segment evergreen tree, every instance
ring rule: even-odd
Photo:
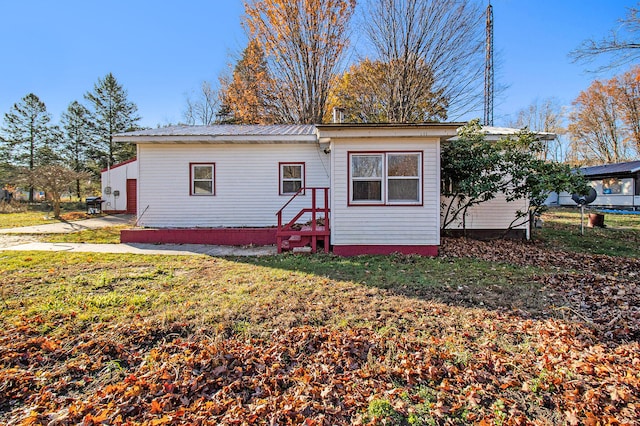
[[[61,122],[63,133],[63,155],[68,166],[75,172],[81,172],[89,169],[87,164],[89,151],[92,146],[92,132],[93,128],[88,109],[77,101],[73,101],[62,115]],[[81,197],[80,184],[80,179],[76,179],[76,194],[79,199]]]
[[[33,170],[36,166],[55,162],[56,156],[57,131],[49,123],[51,118],[46,109],[46,105],[34,94],[30,93],[12,107],[10,111],[5,114],[2,141],[4,147],[8,155],[8,162],[16,166],[21,166]],[[29,201],[33,202],[33,187],[29,187]]]
[[[93,91],[85,94],[85,99],[91,103],[91,120],[96,144],[91,153],[91,157],[101,167],[106,167],[111,164],[127,160],[135,156],[135,146],[131,144],[114,144],[112,135],[123,132],[138,129],[137,122],[141,119],[137,114],[137,106],[127,99],[127,92],[117,81],[113,74],[109,73],[95,84]]]

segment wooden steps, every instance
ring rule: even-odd
[[[328,188],[301,188],[276,214],[278,218],[278,226],[276,236],[278,254],[284,251],[303,252],[307,252],[316,253],[319,244],[323,246],[325,252],[329,252],[329,245],[330,231],[329,227]],[[311,207],[301,209],[288,223],[284,224],[282,218],[284,209],[298,196],[305,193],[305,191],[311,191]],[[311,215],[311,220],[304,225],[300,225],[296,222],[306,215]],[[318,202],[317,191],[324,191],[322,207],[318,206]]]

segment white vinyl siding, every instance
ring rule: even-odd
[[[123,211],[127,209],[127,186],[126,184],[128,179],[138,179],[138,161],[132,161],[117,166],[101,172],[101,179],[102,191],[101,198],[106,201],[102,205],[102,210],[108,210]],[[118,196],[115,195],[117,192]]]
[[[439,209],[439,139],[417,137],[409,141],[403,138],[378,138],[346,139],[332,138],[332,222],[331,237],[333,245],[439,245],[440,234]],[[349,194],[349,153],[419,153],[422,157],[421,178],[422,176],[421,199],[423,205],[366,205],[350,205]]]
[[[604,193],[608,192],[603,184],[603,179],[599,179],[590,181],[590,185],[596,190],[597,198],[590,206],[599,207],[627,207],[640,206],[640,197],[634,195],[634,178],[620,178],[620,193]],[[571,195],[565,192],[561,192],[559,196],[559,204],[563,206],[576,206],[576,203],[572,200]]]
[[[279,195],[280,176],[278,167],[282,163],[305,163],[306,185],[310,187],[329,187],[329,157],[315,143],[285,144],[177,144],[138,144],[139,180],[138,194],[139,224],[145,227],[260,227],[277,225],[276,213],[288,199]],[[192,163],[215,163],[215,196],[190,196],[190,167]],[[310,194],[298,196],[287,208],[283,220],[291,219],[301,208],[310,206]]]
[[[528,201],[523,199],[509,202],[506,201],[504,194],[500,193],[493,199],[476,205],[468,209],[465,224],[467,230],[506,230],[514,220],[518,211],[528,211]],[[462,223],[462,219],[449,225],[448,229],[463,229]],[[520,224],[523,219],[519,219],[516,223],[521,225],[513,227],[516,229],[523,229],[528,230],[528,223]],[[446,208],[449,204],[450,198],[442,196],[442,201]]]

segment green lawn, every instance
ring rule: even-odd
[[[60,222],[60,220],[53,218],[53,213],[49,204],[36,204],[28,205],[24,204],[19,206],[19,212],[0,212],[0,228],[10,228],[37,225]],[[80,219],[86,217],[86,210],[83,203],[77,202],[70,202],[62,204],[61,208],[62,218],[60,219],[64,220],[65,215],[71,217],[70,221]]]
[[[119,225],[97,229],[91,229],[65,234],[50,234],[43,236],[42,241],[45,242],[58,243],[62,242],[75,243],[115,244],[120,243],[120,231],[132,227],[129,225]]]
[[[640,215],[605,213],[605,228],[587,228],[588,218],[588,211],[585,215],[584,235],[581,234],[580,217],[580,210],[575,208],[568,209],[553,209],[543,214],[544,225],[542,229],[534,231],[533,237],[544,242],[550,247],[555,247],[561,249],[589,253],[640,258]]]

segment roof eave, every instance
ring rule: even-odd
[[[115,142],[163,144],[173,143],[178,144],[276,144],[317,143],[317,137],[315,134],[305,135],[159,135],[132,135],[123,134],[112,137]]]
[[[373,124],[328,124],[316,125],[318,132],[322,139],[343,138],[352,138],[367,139],[391,137],[400,138],[413,138],[417,137],[436,138],[443,140],[449,139],[457,134],[457,130],[463,123],[397,124]]]

